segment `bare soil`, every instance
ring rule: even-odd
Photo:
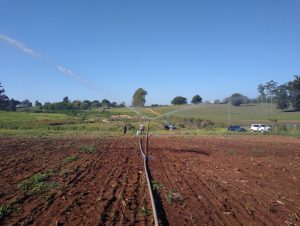
[[[149,164],[154,184],[157,189],[155,195],[160,221],[164,225],[300,225],[300,139],[276,136],[232,136],[172,137],[150,137],[149,150]],[[60,138],[40,139],[0,138],[0,206],[9,206],[9,210],[0,221],[4,225],[153,225],[152,213],[142,159],[139,150],[138,138],[124,137],[123,138],[83,139]],[[57,186],[45,192],[26,192],[18,186],[28,178],[42,172],[50,172],[49,182],[55,182]],[[82,147],[93,147],[92,153],[82,153]],[[66,161],[69,156],[77,157],[72,161]]]

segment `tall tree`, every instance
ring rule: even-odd
[[[6,110],[6,109],[8,105],[9,98],[3,93],[5,93],[5,89],[4,91],[2,84],[1,86],[1,81],[0,84],[0,110]]]
[[[16,111],[16,107],[18,103],[19,105],[19,101],[13,100],[15,99],[10,99],[8,102],[8,106],[7,110],[10,111]]]
[[[288,83],[288,89],[290,93],[290,98],[292,103],[292,107],[293,107],[295,111],[300,111],[300,75],[296,75],[294,80]]]
[[[136,90],[133,96],[132,102],[132,106],[137,107],[144,107],[146,102],[145,96],[148,95],[148,92],[141,88],[140,88]]]
[[[267,82],[265,86],[266,91],[269,97],[270,97],[271,102],[272,104],[273,98],[276,94],[277,90],[277,84],[278,86],[277,82],[276,82],[272,80],[268,82]]]
[[[187,98],[180,96],[178,96],[174,98],[171,102],[171,104],[176,105],[180,105],[187,104]]]
[[[109,108],[110,106],[110,101],[106,99],[103,99],[101,103],[101,107],[102,106],[105,108]]]
[[[26,99],[19,104],[23,107],[32,107],[32,103],[27,99]]]
[[[202,103],[202,97],[198,96],[200,95],[195,95],[192,99],[191,103],[193,104],[197,104]]]
[[[276,95],[277,108],[283,110],[288,108],[289,106],[288,94],[287,90],[287,86],[285,85],[280,85],[277,90]]]
[[[101,104],[98,100],[94,100],[93,102],[92,100],[91,107],[93,107],[97,108],[101,106]]]
[[[67,96],[63,98],[63,103],[67,103],[66,104],[70,102],[69,98]]]
[[[35,107],[41,108],[42,106],[42,105],[37,99],[35,102]]]
[[[230,101],[233,106],[239,106],[244,103],[245,103],[245,98],[246,100],[245,96],[242,96],[244,95],[237,93],[235,93],[231,95],[230,100]]]
[[[261,103],[264,102],[266,96],[265,89],[265,85],[261,84],[259,84],[257,88],[257,90],[260,95],[259,98],[260,96],[260,101]]]

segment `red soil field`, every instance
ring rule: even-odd
[[[233,135],[227,136],[177,137],[149,137],[149,164],[154,185],[159,190],[155,194],[158,213],[162,225],[298,225],[300,214],[300,139],[276,136],[248,136]],[[0,138],[0,205],[9,207],[7,212],[1,217],[0,224],[7,225],[153,225],[152,212],[142,159],[139,150],[138,138],[125,137],[121,138],[90,139],[54,138],[40,139]],[[50,176],[47,180],[58,185],[43,192],[21,190],[20,184],[33,175],[48,172]],[[93,145],[95,153],[81,153],[80,148]],[[75,161],[65,161],[70,156],[76,156]]]

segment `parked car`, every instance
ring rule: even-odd
[[[165,130],[175,130],[176,129],[175,125],[168,122],[164,122],[163,126]]]
[[[238,125],[233,125],[228,127],[228,131],[233,132],[244,132],[247,130],[243,128]]]
[[[250,131],[253,132],[269,132],[271,129],[272,128],[264,124],[252,124],[250,128]]]

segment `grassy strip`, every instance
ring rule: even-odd
[[[50,177],[52,174],[48,172],[46,173],[38,173],[26,179],[18,184],[18,188],[24,192],[25,193],[30,195],[33,194],[43,194],[49,191],[54,189],[54,188],[58,187],[58,184],[55,182],[50,181]]]

